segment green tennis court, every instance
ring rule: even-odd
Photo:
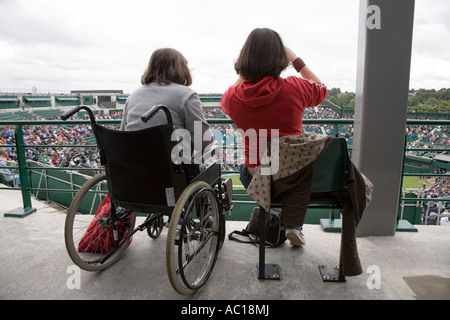
[[[428,186],[434,184],[434,183],[435,182],[430,179],[423,179],[422,177],[414,176],[406,176],[404,177],[403,178],[403,183],[402,187],[407,189],[412,188],[422,188],[425,180],[425,185]]]

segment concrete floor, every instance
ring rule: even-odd
[[[278,263],[281,268],[281,280],[257,280],[258,247],[227,240],[221,250],[211,277],[205,286],[191,296],[181,296],[172,289],[167,276],[165,260],[166,227],[158,239],[150,239],[145,232],[138,232],[121,260],[108,269],[101,272],[80,272],[80,288],[69,289],[73,275],[72,262],[66,252],[64,240],[65,209],[33,199],[33,207],[38,211],[24,218],[4,217],[5,213],[22,206],[20,191],[0,190],[0,300],[54,299],[59,300],[105,300],[109,299],[132,300],[138,299],[190,301],[201,300],[336,300],[381,300],[450,299],[450,226],[417,226],[418,232],[398,232],[393,237],[370,237],[358,238],[358,250],[365,273],[355,277],[347,277],[345,283],[335,283],[323,282],[318,271],[318,264],[337,264],[341,233],[328,233],[323,231],[319,225],[305,225],[304,229],[307,245],[301,248],[293,248],[287,243],[277,248],[267,248],[266,253],[266,263]],[[246,222],[227,221],[227,233],[245,228]]]

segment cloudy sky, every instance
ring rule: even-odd
[[[121,89],[128,94],[140,85],[140,78],[153,51],[162,47],[173,47],[182,52],[189,62],[194,79],[193,89],[199,93],[222,93],[237,79],[232,65],[248,35],[255,27],[268,27],[277,31],[287,45],[299,55],[329,88],[338,87],[345,91],[355,91],[359,0],[351,0],[162,0],[0,0],[0,91],[30,91],[33,86],[40,92],[66,92],[79,89]],[[450,87],[450,0],[416,0],[410,88],[420,88],[437,89]],[[287,69],[285,76],[293,74],[293,69]]]

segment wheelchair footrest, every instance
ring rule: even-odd
[[[331,266],[323,265],[319,265],[318,267],[321,275],[322,280],[325,282],[346,282],[345,277],[342,273],[340,267],[337,265]]]
[[[258,279],[276,280],[280,280],[280,268],[278,264],[265,264],[264,266],[264,270],[260,270],[259,264],[257,265],[258,275]]]

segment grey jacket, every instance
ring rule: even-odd
[[[203,150],[196,151],[203,151],[206,146],[211,143],[213,135],[208,124],[205,119],[200,100],[197,94],[189,87],[175,83],[165,84],[160,84],[153,82],[142,86],[133,92],[127,99],[121,124],[120,130],[133,131],[167,123],[167,119],[163,111],[160,112],[146,123],[141,121],[141,116],[147,111],[155,105],[162,104],[169,108],[173,121],[174,125],[176,129],[185,129],[189,131],[191,138],[192,152],[194,149],[194,139],[200,139]],[[194,136],[194,131],[195,121],[201,130],[202,137]]]

